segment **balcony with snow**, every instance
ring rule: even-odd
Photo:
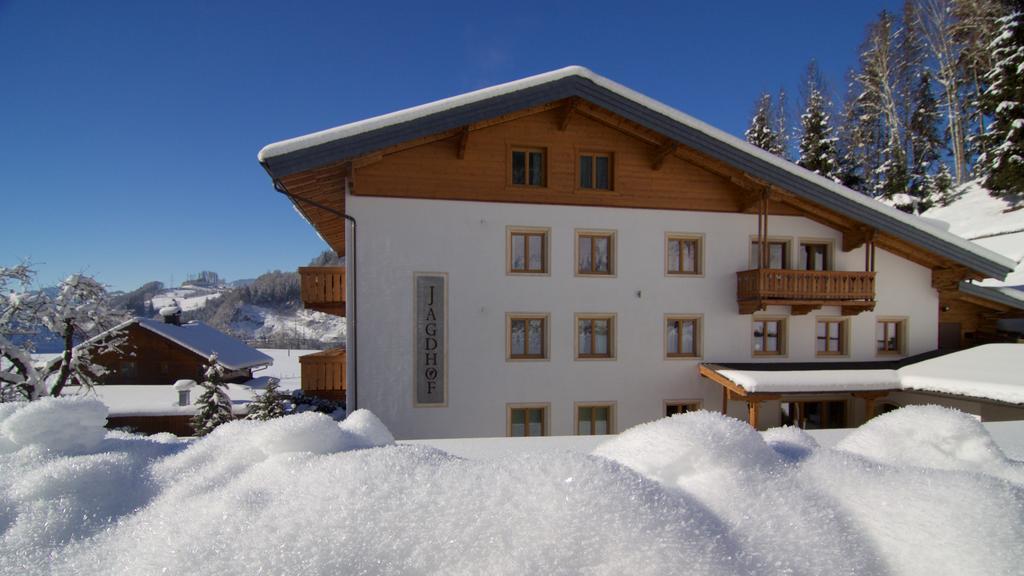
[[[344,266],[308,266],[298,268],[301,284],[301,296],[303,303],[306,308],[342,317],[346,316],[345,288],[346,270]]]

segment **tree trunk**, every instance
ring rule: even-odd
[[[71,368],[74,328],[73,320],[66,318],[63,335],[65,347],[60,370],[57,380],[50,391],[50,396],[60,396],[60,395],[70,376]]]

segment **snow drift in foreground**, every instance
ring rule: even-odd
[[[749,574],[1012,574],[1024,564],[1024,482],[1020,463],[1007,459],[971,417],[941,408],[907,408],[879,417],[850,435],[837,450],[823,449],[803,431],[786,427],[759,434],[744,423],[709,412],[690,413],[635,427],[601,445],[593,455],[565,452],[515,455],[491,460],[464,460],[426,446],[396,445],[387,429],[370,412],[358,411],[340,424],[323,415],[307,413],[263,423],[241,421],[227,424],[201,440],[183,441],[167,435],[147,438],[112,432],[93,445],[51,440],[64,434],[39,420],[73,423],[84,438],[97,435],[95,407],[84,401],[55,400],[43,408],[0,406],[0,573],[5,574]]]

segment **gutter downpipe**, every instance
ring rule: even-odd
[[[267,164],[261,160],[260,164],[271,178],[276,191],[287,197],[294,203],[304,203],[345,219],[351,224],[352,247],[351,254],[346,254],[346,268],[350,270],[352,279],[351,310],[346,306],[346,320],[347,332],[350,337],[346,343],[346,349],[353,349],[352,361],[353,375],[351,384],[352,396],[352,407],[346,406],[346,413],[350,414],[358,409],[358,375],[357,314],[357,222],[354,217],[317,202],[291,194],[280,180],[274,176]],[[344,182],[344,194],[346,198],[350,195],[350,178],[346,176]]]

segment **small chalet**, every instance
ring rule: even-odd
[[[94,361],[110,370],[103,383],[110,385],[139,384],[146,385],[171,384],[180,379],[202,380],[204,366],[211,354],[217,353],[219,362],[228,370],[225,381],[239,383],[252,379],[253,371],[273,364],[271,357],[202,322],[180,323],[180,309],[169,307],[161,310],[163,321],[144,318],[134,318],[95,338],[99,339],[108,337],[113,333],[126,330],[127,338],[123,354],[112,353],[98,356]],[[88,341],[79,346],[90,345]]]

